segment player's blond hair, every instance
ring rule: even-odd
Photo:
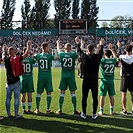
[[[66,43],[65,46],[66,51],[67,50],[71,50],[71,44],[70,43]]]
[[[8,53],[11,54],[11,52],[15,49],[13,47],[9,47],[8,49]]]

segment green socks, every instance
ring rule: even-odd
[[[26,102],[22,102],[22,109],[25,110],[26,110]],[[28,110],[31,110],[32,102],[28,102]]]
[[[59,103],[59,111],[62,111],[62,108],[64,100],[64,94],[60,94]]]
[[[103,115],[104,110],[103,107],[100,107],[100,111]]]
[[[114,113],[114,107],[112,106],[110,106],[110,114]],[[103,113],[104,110],[101,106],[100,108],[100,112]]]
[[[111,115],[114,111],[114,106],[110,106],[110,113]]]
[[[39,94],[37,94],[36,101],[36,109],[39,110],[40,105],[41,95]]]
[[[62,111],[62,108],[64,100],[64,94],[60,94],[59,103],[59,111]],[[77,104],[76,95],[74,94],[72,94],[72,102],[74,110],[75,113],[76,110],[76,102]]]
[[[50,108],[51,102],[51,95],[47,95],[47,110],[51,109]]]
[[[31,110],[32,102],[28,102],[28,110]]]
[[[39,110],[41,98],[41,95],[39,93],[36,98],[36,109]],[[47,95],[47,109],[49,110],[50,109],[51,101],[51,95]]]
[[[26,103],[24,102],[22,102],[22,109],[25,110],[26,110]]]
[[[74,94],[72,94],[72,101],[74,112],[76,111],[76,102],[77,104],[76,95]]]

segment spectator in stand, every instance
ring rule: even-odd
[[[56,49],[56,41],[59,37],[61,41],[61,47],[62,49],[64,45],[66,42],[70,42],[68,43],[72,44],[72,48],[74,49],[75,43],[74,41],[75,35],[57,35],[53,36],[23,36],[23,38],[20,36],[1,37],[0,38],[0,46],[3,47],[5,43],[8,47],[12,46],[19,50],[20,52],[25,47],[27,40],[33,40],[33,42],[30,50],[34,53],[40,53],[41,51],[40,49],[42,42],[48,42],[51,48],[52,49]],[[124,52],[125,46],[126,45],[131,43],[132,39],[131,35],[130,37],[104,37],[105,43],[104,49],[105,48],[107,48],[109,43],[112,43],[115,48],[115,52],[117,49],[117,42],[119,39],[119,43],[121,43],[122,47],[121,52]],[[95,46],[96,43],[97,45],[100,40],[100,37],[96,37],[93,35],[79,35],[80,38],[85,42],[84,47],[87,47],[87,44],[91,44]]]

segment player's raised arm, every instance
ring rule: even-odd
[[[80,48],[83,49],[84,47],[85,42],[81,39],[81,44]]]
[[[6,45],[5,44],[2,49],[2,59],[4,62],[5,58],[9,57],[8,56],[7,52],[8,54],[7,49]]]
[[[132,56],[133,54],[133,42],[130,43],[130,44],[132,47]]]
[[[119,40],[117,43],[118,48],[121,48],[122,45]]]
[[[97,46],[97,52],[95,53],[102,55],[103,55],[103,46],[105,42],[103,38],[101,38],[98,45]]]
[[[105,42],[104,38],[101,38],[99,42],[100,45],[103,46]]]
[[[75,38],[75,41],[77,45],[77,51],[80,55],[84,53],[82,50],[82,48],[81,48],[84,44],[81,44],[81,41],[78,36]],[[82,41],[82,43],[83,43],[83,42]],[[82,45],[82,46],[81,46],[81,45]]]
[[[78,35],[75,39],[76,44],[80,44],[81,42],[80,38],[79,37]]]
[[[111,43],[109,43],[108,47],[111,51],[114,58],[117,58],[117,56],[115,52]]]
[[[99,44],[97,44],[97,49],[96,54],[98,54],[101,48],[101,45]]]
[[[122,45],[119,40],[117,43],[118,50],[117,48],[117,56],[119,56],[123,53],[121,53],[122,48],[121,50]]]
[[[60,49],[60,39],[59,39],[56,41],[57,45],[57,50],[59,54],[61,50]]]
[[[5,52],[3,52],[2,55],[2,60],[4,61],[7,56]]]
[[[24,59],[28,56],[29,49],[30,50],[31,43],[30,39],[27,43],[27,48],[25,52],[22,56],[23,56],[23,60]]]
[[[84,47],[85,42],[81,39],[80,38],[78,35],[75,39],[76,44],[81,46],[80,47],[82,50]]]
[[[132,45],[133,48],[133,42],[132,42],[129,44]]]

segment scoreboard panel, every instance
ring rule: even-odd
[[[70,19],[72,20],[60,20],[59,23],[59,30],[87,30],[87,20],[79,19],[80,20],[76,19],[78,20]]]

